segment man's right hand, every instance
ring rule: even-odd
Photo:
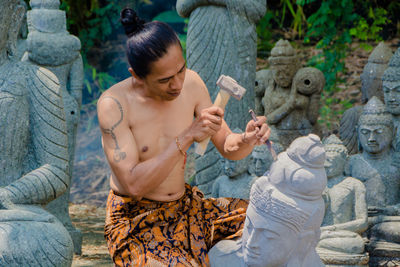
[[[220,130],[223,119],[224,113],[223,109],[218,107],[212,106],[213,107],[206,108],[202,110],[199,116],[198,115],[189,128],[189,133],[193,138],[194,142],[200,142],[208,137],[212,136]]]

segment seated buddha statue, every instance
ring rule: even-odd
[[[344,176],[344,169],[348,156],[347,149],[339,138],[333,134],[323,141],[326,154],[325,168],[328,180],[327,187],[324,193],[325,205],[325,214],[321,229],[321,238],[316,249],[325,264],[353,264],[359,266],[365,266],[368,262],[369,258],[365,251],[365,243],[361,235],[368,229],[368,216],[366,200],[366,190],[364,184],[356,178]]]
[[[25,10],[17,0],[0,0],[0,163],[0,266],[71,266],[73,251],[73,243],[68,232],[57,218],[41,207],[62,195],[67,189],[69,163],[68,156],[66,128],[59,83],[55,75],[43,68],[18,61],[15,57],[17,38],[21,21]]]

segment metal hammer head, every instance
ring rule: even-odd
[[[239,100],[242,98],[246,91],[246,89],[237,83],[238,82],[229,76],[223,75],[221,75],[217,81],[216,83],[219,87],[227,92],[232,96],[238,100]]]

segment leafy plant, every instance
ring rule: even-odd
[[[334,93],[340,90],[338,84],[343,82],[340,78],[339,74],[345,72],[345,64],[344,60],[346,56],[346,51],[352,40],[349,28],[359,16],[353,12],[353,0],[327,0],[322,2],[319,9],[307,19],[308,29],[304,42],[309,43],[313,40],[318,40],[315,48],[321,49],[321,53],[311,59],[309,65],[313,66],[319,69],[324,73],[326,81],[326,85],[322,95],[322,100],[325,102],[321,111],[321,123],[325,123],[328,128],[330,127],[329,121],[338,116],[329,108],[329,104],[334,103],[332,97]],[[299,0],[298,3],[302,5],[313,2],[313,0]]]

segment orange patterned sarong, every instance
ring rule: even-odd
[[[248,201],[234,198],[213,198],[205,199],[202,192],[196,188],[186,185],[185,194],[179,200],[168,202],[162,202],[145,199],[138,201],[128,197],[118,195],[111,189],[107,202],[107,210],[105,230],[105,236],[111,256],[116,266],[209,266],[208,251],[214,244],[222,239],[230,239],[240,236],[244,223]]]

